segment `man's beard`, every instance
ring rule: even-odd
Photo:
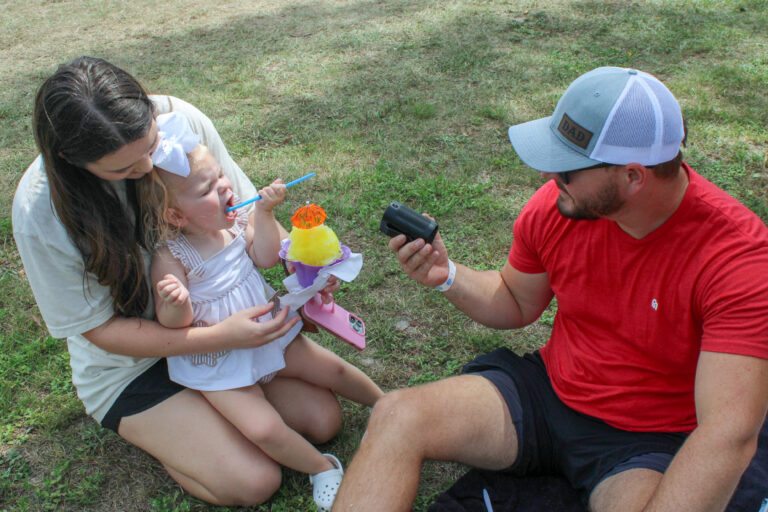
[[[619,197],[618,187],[615,183],[611,182],[602,187],[595,195],[578,203],[559,183],[558,187],[565,192],[570,199],[570,205],[563,204],[565,201],[562,196],[557,198],[557,206],[559,211],[564,217],[575,220],[595,220],[614,213],[621,209],[626,202]]]

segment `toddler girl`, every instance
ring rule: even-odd
[[[228,208],[239,201],[216,160],[191,131],[185,118],[176,113],[158,117],[161,141],[154,157],[155,168],[145,180],[142,200],[151,205],[153,213],[144,221],[152,221],[160,242],[152,261],[151,272],[158,321],[166,327],[211,326],[244,308],[267,303],[274,292],[256,268],[270,268],[279,262],[280,230],[272,209],[285,199],[286,188],[280,179],[259,191],[260,198],[249,218],[244,208],[228,212]],[[340,462],[333,455],[321,453],[303,437],[287,425],[264,395],[274,377],[292,377],[332,390],[342,396],[370,407],[384,393],[362,371],[302,335],[300,320],[284,335],[260,347],[168,357],[169,378],[187,387],[200,390],[208,401],[252,442],[278,463],[311,475],[314,499],[321,511],[330,509],[343,473]],[[256,320],[267,321],[274,312]]]

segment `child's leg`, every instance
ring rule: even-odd
[[[266,399],[259,385],[255,384],[251,386],[229,390],[202,392],[206,399],[247,438],[261,449],[271,458],[279,463],[292,469],[312,475],[333,468],[332,464],[304,438],[286,425],[278,413]]]
[[[301,379],[277,376],[268,383],[260,386],[266,398],[279,414],[286,424],[314,445],[326,443],[335,437],[342,428],[342,409],[336,394],[328,388],[320,387]]]
[[[330,351],[318,345],[300,333],[287,348],[285,353],[286,367],[279,372],[279,376],[294,377],[331,390],[346,398],[371,407],[384,393],[367,375],[357,368]]]

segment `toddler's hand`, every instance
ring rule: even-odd
[[[171,274],[166,274],[157,284],[157,290],[160,297],[167,305],[177,307],[184,305],[190,298],[189,292],[185,286],[179,281],[177,277]]]
[[[256,207],[266,212],[271,212],[273,208],[284,200],[286,195],[287,187],[283,184],[282,180],[278,178],[270,185],[258,191],[259,195],[261,195],[261,199],[256,202]]]

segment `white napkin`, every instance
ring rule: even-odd
[[[350,282],[357,277],[362,267],[363,261],[362,253],[350,253],[350,256],[342,261],[325,267],[320,270],[312,285],[304,288],[300,285],[296,273],[292,274],[282,281],[289,293],[280,298],[280,306],[283,307],[289,306],[294,312],[313,297],[318,292],[324,288],[332,275],[346,282]]]

